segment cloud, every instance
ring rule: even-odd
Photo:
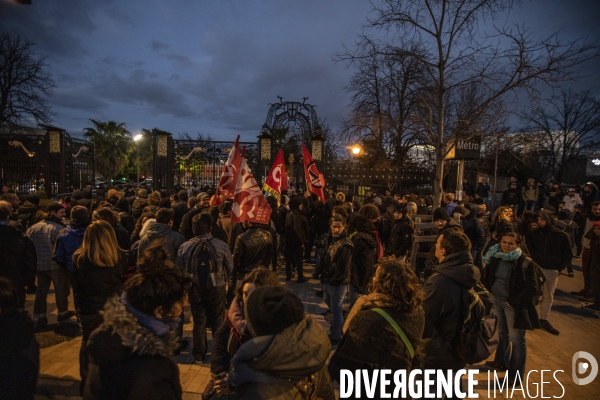
[[[151,43],[151,48],[155,51],[167,50],[171,47],[169,45],[163,42],[156,40],[152,40]]]

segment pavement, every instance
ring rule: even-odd
[[[592,383],[584,386],[576,385],[572,378],[572,356],[579,351],[585,351],[594,356],[596,360],[600,360],[600,317],[580,308],[583,304],[570,292],[582,289],[583,281],[579,260],[575,260],[575,278],[570,278],[565,275],[560,275],[551,314],[549,320],[553,326],[560,331],[560,335],[555,336],[541,330],[528,331],[526,336],[528,353],[526,369],[529,373],[529,383],[523,384],[523,390],[493,392],[493,372],[489,372],[492,382],[488,382],[488,367],[482,365],[468,367],[479,370],[478,381],[475,392],[482,398],[511,399],[553,397],[566,399],[585,398],[600,398],[600,377],[596,377]],[[79,399],[79,365],[78,361],[81,337],[75,338],[41,350],[41,364],[36,399]],[[184,325],[184,338],[189,339],[190,346],[175,358],[179,366],[181,383],[184,391],[184,399],[201,399],[201,394],[210,379],[210,364],[194,364],[191,354],[192,325],[190,321]],[[281,281],[304,302],[306,311],[328,331],[330,325],[321,315],[327,308],[321,297],[315,295],[321,284],[313,279],[306,283],[285,282],[284,268],[279,268],[278,275]],[[52,289],[48,297],[48,316],[50,325],[56,322],[57,312]],[[32,314],[35,295],[28,294],[26,308]],[[313,273],[314,264],[306,263],[304,273],[308,277]],[[74,309],[71,294],[69,298],[70,309]],[[488,395],[488,383],[491,389]],[[541,370],[545,371],[542,379]]]

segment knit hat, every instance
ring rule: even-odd
[[[79,206],[75,206],[71,209],[70,218],[71,222],[70,220],[71,225],[78,225],[83,224],[89,221],[90,217],[90,213],[88,209],[84,206],[78,205]]]
[[[300,322],[304,316],[304,307],[302,301],[290,291],[280,286],[262,286],[255,289],[249,296],[245,303],[244,312],[248,328],[254,337],[277,334],[286,328]]]
[[[461,206],[457,206],[453,209],[452,216],[456,215],[454,214],[459,214],[462,216],[463,216],[467,215],[467,211],[465,207]]]
[[[440,207],[433,211],[433,221],[442,220],[449,221],[450,219],[447,211],[444,207]]]

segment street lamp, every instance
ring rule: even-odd
[[[364,154],[364,150],[362,146],[358,143],[357,143],[348,147],[348,148],[353,156],[356,157],[360,156],[360,155]]]
[[[141,134],[136,134],[133,138],[134,142],[136,143],[137,163],[136,176],[137,174],[137,187],[139,190],[139,146],[138,142],[143,138],[143,135]]]

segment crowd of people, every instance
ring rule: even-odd
[[[8,379],[0,378],[0,392],[13,393],[26,390],[9,378],[15,373],[25,374],[35,383],[40,362],[34,334],[48,326],[46,298],[53,284],[59,322],[80,323],[82,334],[80,357],[81,390],[85,399],[125,398],[129,392],[145,398],[182,398],[178,367],[173,358],[189,345],[183,337],[184,308],[189,304],[193,320],[193,358],[196,363],[210,363],[212,378],[204,397],[216,395],[249,398],[335,398],[333,382],[339,382],[341,369],[463,369],[467,362],[454,350],[457,332],[464,318],[464,294],[480,283],[492,294],[500,341],[490,368],[507,370],[511,386],[524,376],[527,355],[526,330],[541,328],[553,335],[560,334],[549,321],[555,288],[562,270],[573,277],[572,257],[581,257],[585,285],[577,294],[592,312],[600,312],[600,197],[593,183],[563,193],[560,185],[540,202],[541,187],[531,180],[523,187],[513,178],[502,196],[502,205],[490,216],[490,186],[483,180],[474,188],[464,181],[462,201],[447,193],[441,207],[432,210],[430,196],[366,193],[361,202],[356,195],[328,190],[326,202],[309,193],[283,192],[279,202],[273,197],[266,197],[272,209],[270,224],[231,221],[232,201],[220,198],[207,188],[152,191],[130,187],[77,191],[54,202],[42,190],[22,198],[6,190],[0,197],[0,317],[0,347],[2,371]],[[328,333],[305,311],[301,300],[285,287],[304,284],[311,279],[319,279],[332,324]],[[430,254],[413,266],[406,262],[420,228],[418,215],[432,214],[437,240],[427,248],[427,242],[417,248]],[[26,292],[36,293],[32,319],[24,313]],[[316,265],[312,276],[305,276],[303,265],[308,259]],[[285,284],[275,275],[280,267],[285,271]],[[207,327],[213,332],[209,359]],[[32,398],[35,384],[19,398]],[[68,310],[72,290],[75,310]],[[343,306],[347,298],[350,307],[347,316]],[[328,364],[331,347],[337,348]]]

